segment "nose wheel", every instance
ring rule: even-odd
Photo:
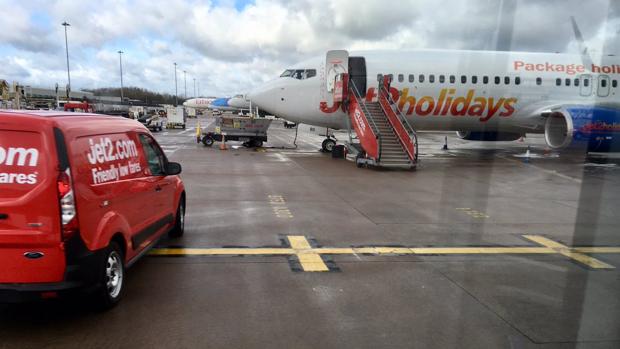
[[[322,150],[325,152],[331,153],[333,149],[336,144],[336,142],[334,139],[330,138],[326,138],[322,143]]]

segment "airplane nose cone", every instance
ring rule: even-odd
[[[258,87],[248,93],[247,98],[251,101],[253,106],[258,106],[262,110],[274,114],[276,113],[276,105],[277,107],[275,88],[269,83]]]

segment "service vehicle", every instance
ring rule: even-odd
[[[263,143],[267,141],[267,131],[272,121],[271,119],[235,116],[219,116],[215,118],[215,123],[203,132],[201,129],[202,137],[202,143],[206,146],[212,146],[215,141],[223,142],[230,141],[241,141],[245,147],[262,147]]]
[[[115,305],[122,297],[125,281],[125,268],[132,265],[152,247],[166,233],[175,238],[184,233],[185,189],[180,177],[181,165],[169,161],[149,131],[138,122],[120,117],[57,111],[0,111],[0,266],[0,301],[7,302],[56,297],[71,290],[86,291],[94,297],[97,305],[106,308]]]
[[[186,124],[186,116],[184,108],[181,106],[177,107],[167,107],[166,110],[167,123],[166,126],[169,129],[173,129],[179,127],[185,130]]]

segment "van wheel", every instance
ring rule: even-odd
[[[185,203],[183,199],[182,199],[177,210],[176,220],[175,225],[172,230],[168,233],[169,237],[174,238],[178,238],[182,236],[183,236],[184,232],[185,216]]]
[[[121,249],[116,242],[111,242],[104,251],[102,263],[100,263],[99,278],[99,286],[96,292],[96,305],[99,309],[103,310],[111,308],[119,302],[123,294],[124,288],[124,278],[125,272],[123,255]]]

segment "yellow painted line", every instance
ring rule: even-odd
[[[542,236],[528,235],[524,235],[525,238],[535,242],[539,244],[552,249],[558,253],[575,261],[579,262],[588,266],[595,269],[613,269],[616,268],[595,258],[589,256],[582,253],[577,252],[566,246],[562,244]]]
[[[151,255],[170,256],[200,255],[203,256],[234,255],[292,255],[296,253],[295,250],[288,248],[162,248],[158,249],[153,249],[150,253]]]
[[[486,254],[490,255],[513,254],[560,254],[570,259],[595,269],[614,269],[615,267],[586,254],[620,254],[620,247],[569,247],[545,237],[536,235],[523,235],[527,239],[541,246],[497,247],[391,247],[379,246],[334,248],[330,247],[313,248],[305,236],[286,236],[291,247],[257,248],[241,248],[237,247],[225,248],[163,248],[151,250],[151,255],[166,256],[264,256],[272,255],[291,256],[297,256],[304,271],[316,272],[329,271],[328,267],[322,259],[320,255],[354,255],[358,254],[377,255],[475,255]]]
[[[294,250],[304,271],[309,272],[322,272],[329,271],[329,269],[320,256],[310,245],[306,237],[302,236],[288,236],[289,243]]]

